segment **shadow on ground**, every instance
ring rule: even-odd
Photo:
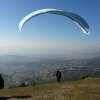
[[[32,96],[27,95],[29,96],[13,96],[9,97],[11,96],[7,97],[0,97],[0,100],[6,100],[12,98],[18,98],[18,100],[21,99],[30,98]]]

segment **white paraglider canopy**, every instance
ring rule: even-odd
[[[25,17],[23,18],[19,25],[19,29],[21,33],[22,32],[22,28],[25,23],[30,19],[36,16],[46,13],[56,14],[60,15],[65,16],[73,20],[74,20],[74,21],[82,30],[85,34],[89,35],[90,33],[90,29],[88,24],[87,23],[83,18],[76,14],[69,12],[56,9],[40,9],[42,10],[38,10],[33,12],[29,14]]]

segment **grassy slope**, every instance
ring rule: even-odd
[[[90,78],[83,80],[73,81],[57,83],[48,84],[32,86],[24,87],[17,88],[5,89],[0,90],[0,100],[23,100],[21,99],[28,100],[100,100],[100,78]]]

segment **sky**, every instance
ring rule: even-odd
[[[100,45],[100,0],[15,0],[1,0],[0,3],[0,29],[0,54],[4,52],[4,53],[11,52],[9,53],[24,52],[25,50],[28,52],[33,52],[35,53],[38,49],[42,52],[46,52],[48,50],[46,49],[51,49],[51,52],[55,51],[59,49],[61,51],[65,49],[72,50],[81,50],[85,49],[86,50],[91,49],[95,49],[99,51]],[[20,21],[27,15],[34,11],[42,9],[46,9],[44,8],[51,8],[58,9],[70,12],[77,14],[83,18],[85,19],[85,20],[88,24],[90,28],[90,35],[88,35],[84,34],[80,28],[70,19],[66,17],[61,16],[52,14],[44,14],[33,18],[28,21],[23,27],[23,33],[20,33],[19,29],[18,28]],[[32,49],[31,51],[28,49]]]

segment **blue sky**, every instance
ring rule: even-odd
[[[23,46],[21,47],[38,48],[49,48],[53,49],[54,48],[66,48],[70,50],[90,49],[95,48],[99,48],[100,46],[100,0],[15,0],[1,0],[0,3],[0,27],[1,25],[0,32],[0,48],[7,47],[12,47],[12,46],[16,47]],[[50,14],[44,14],[31,19],[24,25],[22,35],[19,31],[18,26],[21,20],[27,15],[32,12],[38,10],[43,9],[46,8],[51,8],[58,9],[71,12],[79,15],[86,20],[90,27],[90,35],[85,35],[81,30],[73,21],[68,18],[61,16]],[[18,47],[16,50],[17,51]]]

